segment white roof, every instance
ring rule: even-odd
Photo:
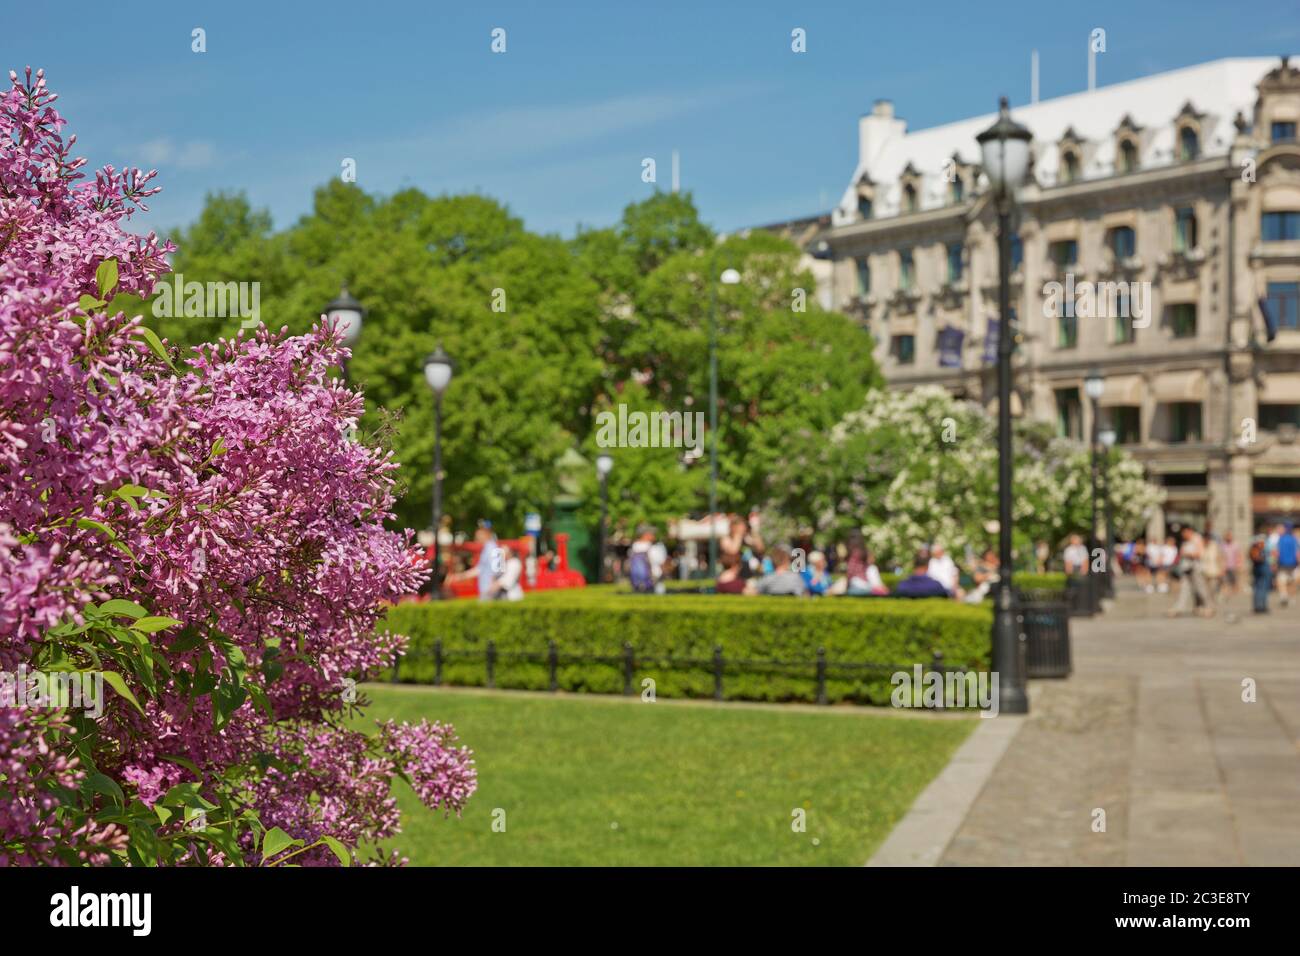
[[[1277,56],[1223,59],[1012,108],[1012,117],[1034,134],[1035,174],[1041,186],[1056,184],[1060,156],[1058,145],[1069,128],[1084,142],[1081,173],[1084,180],[1115,173],[1115,133],[1126,114],[1140,129],[1139,167],[1148,168],[1172,164],[1176,157],[1175,119],[1188,101],[1201,118],[1200,156],[1227,155],[1235,135],[1233,120],[1239,110],[1251,121],[1260,80],[1280,62]],[[975,136],[996,121],[995,112],[978,117],[887,138],[873,149],[874,156],[861,157],[833,219],[836,225],[857,221],[856,185],[865,173],[877,188],[872,214],[876,218],[898,214],[901,196],[899,178],[909,163],[922,175],[920,209],[936,208],[947,204],[947,187],[942,168],[956,154],[963,163],[979,164],[980,158]]]

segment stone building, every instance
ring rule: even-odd
[[[1181,520],[1247,535],[1264,519],[1300,519],[1300,143],[1300,72],[1282,59],[1224,59],[1013,109],[1013,117],[1033,133],[1032,168],[1014,219],[1012,298],[1017,341],[1012,413],[1055,422],[1060,434],[1083,441],[1091,434],[1094,412],[1083,381],[1094,367],[1105,377],[1099,420],[1169,493],[1166,508],[1149,531],[1161,534],[1163,521]],[[885,100],[860,120],[858,165],[829,226],[804,239],[803,248],[824,262],[822,298],[858,318],[876,339],[878,360],[892,388],[934,382],[992,409],[996,403],[997,270],[996,213],[986,196],[975,136],[994,122],[992,114],[911,133]]]

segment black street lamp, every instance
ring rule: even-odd
[[[325,306],[324,312],[327,317],[338,325],[341,334],[342,344],[350,348],[355,344],[359,337],[365,313],[364,307],[348,291],[345,284],[341,289],[338,297]],[[342,364],[343,375],[346,379],[348,361],[344,360]]]
[[[1092,423],[1090,440],[1091,504],[1091,517],[1088,539],[1089,561],[1088,575],[1091,580],[1094,598],[1099,601],[1108,591],[1109,550],[1106,554],[1102,570],[1096,573],[1092,566],[1099,544],[1098,534],[1100,497],[1099,490],[1100,400],[1104,392],[1104,379],[1100,370],[1094,366],[1089,371],[1084,383],[1085,391],[1091,401]]]
[[[597,583],[603,583],[605,579],[608,499],[608,476],[613,466],[613,457],[605,452],[597,456],[595,463],[600,485],[601,510],[598,539],[598,560]]]
[[[1013,461],[1011,428],[1012,354],[1014,347],[1010,318],[1011,210],[1017,190],[1029,170],[1031,133],[1011,119],[1006,97],[1000,99],[999,117],[993,126],[976,136],[982,152],[983,167],[995,202],[998,218],[999,321],[998,352],[999,570],[992,637],[992,667],[998,677],[999,713],[1026,714],[1029,708],[1020,625],[1013,586],[1012,517]]]
[[[718,428],[717,423],[718,396],[717,347],[717,283],[713,278],[711,265],[709,279],[711,292],[709,330],[710,446],[709,527],[709,577],[716,578],[718,548],[716,530],[718,462],[717,449]],[[718,277],[721,283],[727,285],[739,284],[741,277],[736,269],[728,268]]]
[[[1106,551],[1107,571],[1105,579],[1106,591],[1109,597],[1114,597],[1114,577],[1111,571],[1111,557],[1114,552],[1115,539],[1109,479],[1111,464],[1111,450],[1117,439],[1115,429],[1107,427],[1099,432],[1099,438],[1103,451],[1101,474],[1102,497],[1104,505],[1104,538]]]
[[[441,587],[443,576],[439,537],[442,514],[442,485],[443,477],[441,447],[442,409],[442,396],[450,382],[454,371],[454,363],[439,343],[432,354],[426,357],[423,368],[426,380],[435,395],[435,423],[434,472],[432,514],[434,542],[434,564],[431,596],[436,599],[441,597]]]

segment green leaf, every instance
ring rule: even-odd
[[[85,785],[93,792],[104,794],[111,797],[118,806],[123,806],[125,802],[125,797],[119,785],[110,778],[102,773],[93,773],[86,778]]]
[[[335,838],[328,836],[323,836],[321,839],[335,855],[339,860],[341,865],[345,867],[350,867],[352,860],[351,855],[343,844]]]
[[[182,621],[170,617],[158,616],[148,616],[139,619],[131,625],[132,629],[145,633],[152,633],[183,624]]]
[[[78,307],[83,311],[89,313],[105,307],[106,303],[102,300],[89,295],[82,295],[78,302]]]
[[[112,671],[103,671],[103,679],[121,696],[128,700],[143,716],[144,714],[143,709],[134,695],[120,674]]]
[[[146,609],[140,605],[124,599],[113,599],[99,605],[99,610],[107,614],[129,617],[135,619],[141,618],[147,614]]]
[[[293,838],[279,827],[273,827],[265,833],[262,843],[262,856],[264,862],[291,847],[301,847],[304,841]]]
[[[174,372],[179,374],[161,340],[154,331],[144,326],[140,326],[140,331],[146,342],[152,351]]]
[[[104,300],[109,299],[112,292],[117,286],[119,279],[119,268],[116,258],[111,257],[102,261],[96,269],[96,282],[100,298]]]

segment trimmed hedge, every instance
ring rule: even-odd
[[[441,638],[444,650],[443,683],[478,687],[486,684],[486,644],[492,639],[499,655],[494,673],[497,687],[542,690],[550,686],[545,656],[549,640],[556,643],[560,660],[557,672],[559,688],[574,692],[621,693],[624,685],[621,657],[625,641],[631,644],[638,658],[633,685],[639,692],[643,678],[654,678],[656,693],[669,697],[712,697],[715,688],[711,660],[717,644],[725,658],[724,698],[769,701],[816,701],[816,648],[826,648],[828,701],[889,702],[889,675],[896,669],[930,664],[937,650],[948,667],[988,668],[992,614],[988,606],[968,606],[941,599],[912,601],[814,600],[774,597],[631,596],[590,589],[551,592],[539,601],[534,593],[520,603],[458,601],[399,604],[388,611],[387,628],[410,637],[408,653],[399,666],[399,680],[413,684],[434,682],[433,642]],[[799,665],[777,670],[744,666],[739,660],[776,660]],[[871,670],[839,671],[835,662],[879,665]],[[572,655],[609,657],[609,662],[572,662]],[[538,654],[537,662],[509,660],[510,653]],[[678,665],[654,659],[672,656],[698,661]]]

